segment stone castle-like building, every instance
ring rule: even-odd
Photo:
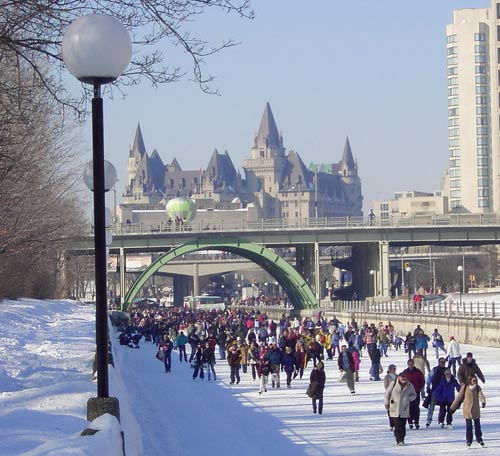
[[[293,221],[323,217],[361,216],[363,199],[357,164],[354,159],[347,137],[341,162],[330,164],[311,164],[306,167],[299,154],[293,151],[286,152],[282,136],[278,131],[269,103],[267,103],[249,157],[243,161],[244,176],[237,172],[227,151],[221,154],[215,149],[205,170],[183,170],[175,157],[170,164],[165,165],[156,149],[148,156],[139,124],[137,128],[133,145],[129,152],[128,167],[128,180],[122,202],[117,209],[118,222],[157,224],[166,221],[165,205],[168,200],[181,196],[188,196],[196,203],[197,213],[194,222],[210,222],[215,218],[220,221],[221,217],[242,218],[249,220],[284,218]]]

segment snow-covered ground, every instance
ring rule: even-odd
[[[326,362],[327,383],[323,416],[313,415],[310,400],[305,394],[310,368],[302,380],[294,380],[291,388],[270,389],[261,396],[250,374],[243,374],[240,385],[229,385],[228,365],[223,361],[216,363],[217,381],[192,380],[192,370],[186,363],[180,364],[174,352],[172,373],[167,374],[155,357],[156,347],[142,343],[139,350],[118,345],[115,332],[111,334],[114,339],[115,368],[110,371],[110,393],[120,399],[121,422],[125,435],[128,456],[185,455],[221,455],[236,453],[240,456],[273,455],[325,455],[345,453],[351,455],[394,455],[402,453],[389,429],[383,403],[383,383],[369,381],[367,359],[362,358],[360,382],[356,386],[356,396],[350,395],[345,384],[338,384],[336,362]],[[79,433],[89,426],[86,416],[86,400],[95,395],[96,385],[91,379],[92,353],[94,345],[94,308],[71,301],[48,301],[21,300],[0,302],[0,430],[0,455],[89,455],[118,454],[120,444],[113,419],[102,417],[91,425],[104,430],[91,437],[79,437]],[[487,379],[483,389],[488,403],[481,417],[485,449],[473,443],[472,449],[466,449],[464,421],[460,410],[454,416],[455,430],[439,429],[436,424],[437,410],[430,429],[408,430],[404,452],[417,456],[447,454],[461,455],[476,450],[486,455],[498,455],[500,451],[500,349],[464,346],[461,352],[472,351]],[[406,363],[404,352],[390,351],[383,364],[395,363],[401,371]],[[421,425],[425,420],[426,409],[422,409]],[[430,356],[432,367],[435,360]]]

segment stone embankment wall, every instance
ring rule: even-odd
[[[386,324],[389,320],[393,325],[396,332],[404,336],[409,332],[413,332],[418,323],[430,337],[436,327],[444,338],[445,342],[449,341],[449,336],[453,335],[459,343],[500,348],[500,318],[460,317],[438,316],[415,314],[404,315],[398,314],[355,312],[335,312],[326,310],[322,312],[327,321],[335,315],[343,324],[354,320],[360,325],[365,322],[378,324],[380,322]],[[319,310],[303,310],[299,312],[302,317],[307,316],[316,316]]]

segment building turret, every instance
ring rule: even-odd
[[[279,156],[284,156],[285,152],[283,145],[283,137],[279,134],[270,105],[267,101],[262,117],[259,129],[254,140],[254,146],[252,149],[252,158],[269,158]]]
[[[141,162],[146,159],[146,150],[139,122],[136,129],[136,131],[133,145],[129,152],[129,156],[127,170],[128,174],[128,178],[129,184],[137,175],[138,170],[141,166]]]
[[[339,174],[344,177],[358,177],[357,165],[354,160],[350,145],[349,138],[347,137],[341,162],[339,164]]]

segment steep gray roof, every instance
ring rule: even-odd
[[[207,175],[210,179],[215,179],[218,184],[220,185],[224,182],[234,187],[237,175],[236,170],[227,151],[222,154],[218,153],[217,149],[215,149],[210,159],[206,169]]]
[[[264,144],[269,146],[273,145],[277,147],[281,147],[280,137],[271,109],[270,105],[267,101],[264,111],[259,128],[256,139],[256,144]]]
[[[284,175],[279,186],[283,189],[288,189],[301,187],[303,190],[307,189],[310,183],[311,172],[306,167],[298,153],[291,150],[287,156],[288,164]]]
[[[156,149],[155,149],[152,154],[148,162],[148,173],[154,187],[159,190],[164,191],[164,181],[165,167],[161,158]]]
[[[348,169],[353,170],[357,167],[356,166],[351,149],[349,139],[347,136],[344,149],[343,156],[341,161],[341,165],[342,165]]]
[[[132,148],[131,148],[129,156],[139,155],[144,156],[142,155],[146,154],[146,149],[144,143],[140,126],[140,124],[138,123],[135,136],[134,142]]]

